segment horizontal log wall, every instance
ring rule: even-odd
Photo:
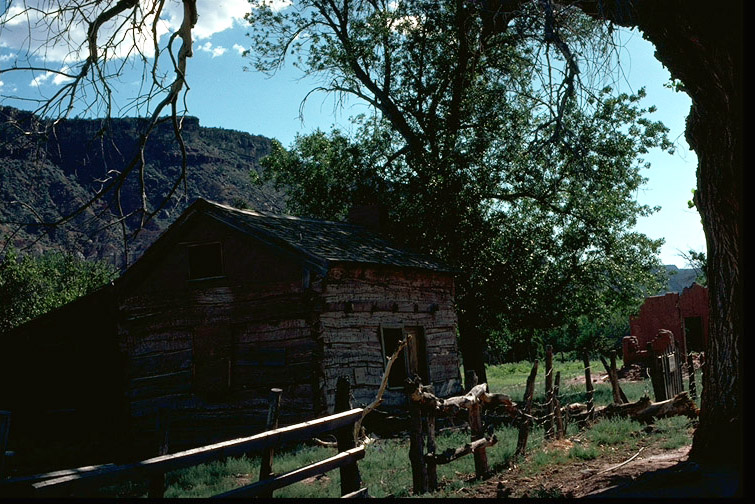
[[[425,335],[430,378],[439,394],[446,396],[461,392],[458,352],[456,342],[456,328],[457,320],[453,304],[453,280],[452,275],[387,267],[351,265],[332,266],[324,282],[321,313],[319,318],[322,332],[324,384],[328,410],[332,411],[337,378],[345,374],[350,378],[355,405],[364,406],[374,400],[384,372],[384,358],[380,335],[380,327],[422,327]],[[398,406],[404,403],[404,392],[388,389],[384,396],[383,406]]]
[[[170,450],[253,433],[264,428],[268,408],[267,397],[271,386],[283,389],[280,421],[284,426],[314,416],[314,391],[317,387],[311,356],[317,350],[311,327],[313,305],[312,284],[317,285],[318,275],[310,275],[308,288],[302,266],[275,254],[247,237],[214,226],[197,229],[181,239],[189,243],[220,241],[223,248],[223,278],[189,281],[187,275],[186,253],[180,244],[144,272],[144,281],[132,280],[119,296],[118,342],[125,361],[124,394],[136,450],[143,452],[154,448],[156,415],[168,415]]]

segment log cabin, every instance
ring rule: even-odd
[[[285,425],[327,414],[333,411],[336,382],[341,375],[350,379],[355,407],[374,400],[388,359],[401,340],[411,333],[413,343],[393,366],[382,408],[401,408],[406,400],[402,389],[405,378],[418,373],[424,383],[432,383],[439,397],[455,396],[462,390],[457,347],[453,268],[427,256],[396,248],[378,233],[359,225],[241,210],[201,199],[194,202],[130,268],[111,284],[3,335],[3,370],[0,385],[0,408],[14,412],[11,442],[16,435],[44,446],[50,462],[50,447],[63,438],[95,452],[130,458],[154,454],[158,424],[168,422],[170,451],[263,431],[271,387],[283,389],[279,424]],[[52,469],[73,462],[60,460]]]

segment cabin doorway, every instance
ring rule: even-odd
[[[389,388],[403,388],[406,379],[418,375],[421,379],[423,384],[431,384],[427,359],[426,341],[423,328],[418,326],[410,327],[381,327],[383,351],[386,363],[393,354],[401,341],[411,335],[410,343],[391,367],[388,383]]]
[[[197,395],[207,400],[214,401],[222,399],[229,392],[231,375],[230,371],[231,335],[229,328],[222,326],[218,327],[195,327],[193,335],[193,372],[194,390]]]
[[[685,317],[684,320],[686,347],[686,351],[689,352],[693,351],[698,352],[704,351],[704,343],[702,317],[698,316],[696,317]]]

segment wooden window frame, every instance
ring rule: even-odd
[[[422,334],[424,341],[424,350],[425,354],[424,358],[425,370],[428,382],[430,382],[431,378],[429,370],[429,363],[427,359],[427,345],[425,327],[421,325],[387,324],[381,324],[379,328],[379,334],[383,363],[384,373],[387,368],[387,361],[392,356],[387,354],[386,350],[384,330],[401,330],[402,334],[402,340],[406,339],[409,329],[415,329]],[[403,352],[404,374],[407,379],[411,369],[409,351],[408,347]],[[390,385],[386,386],[388,390],[403,390],[403,385]],[[429,383],[425,383],[427,386]]]
[[[215,279],[225,278],[225,274],[223,250],[222,242],[218,241],[210,241],[212,242],[207,242],[186,244],[188,279],[189,282],[196,282]],[[191,250],[201,247],[213,246],[217,245],[219,253],[219,275],[215,275],[200,277],[193,277],[191,265]]]

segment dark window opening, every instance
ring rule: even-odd
[[[219,277],[223,275],[222,260],[222,248],[220,242],[188,246],[189,279],[193,280],[206,278]]]
[[[412,335],[411,343],[408,354],[409,366],[410,373],[419,375],[423,384],[427,385],[431,384],[430,380],[429,371],[427,360],[427,353],[425,335],[422,327],[407,327],[405,331],[407,335]]]
[[[412,335],[410,344],[404,349],[392,366],[388,380],[388,387],[393,388],[403,387],[406,379],[418,375],[421,379],[423,384],[431,384],[430,379],[424,331],[422,327],[391,328],[383,328],[382,329],[382,342],[385,361],[384,365],[387,366],[388,359],[392,356],[401,341],[407,336]]]
[[[399,387],[403,387],[405,381],[407,377],[407,366],[406,351],[403,351],[392,365],[388,379],[388,386],[392,388]],[[386,367],[388,361],[395,351],[403,337],[403,330],[399,328],[382,328],[383,349],[385,360],[384,364]]]
[[[699,352],[704,351],[704,343],[702,317],[685,317],[684,320],[686,344],[686,351],[688,352],[692,351]]]

